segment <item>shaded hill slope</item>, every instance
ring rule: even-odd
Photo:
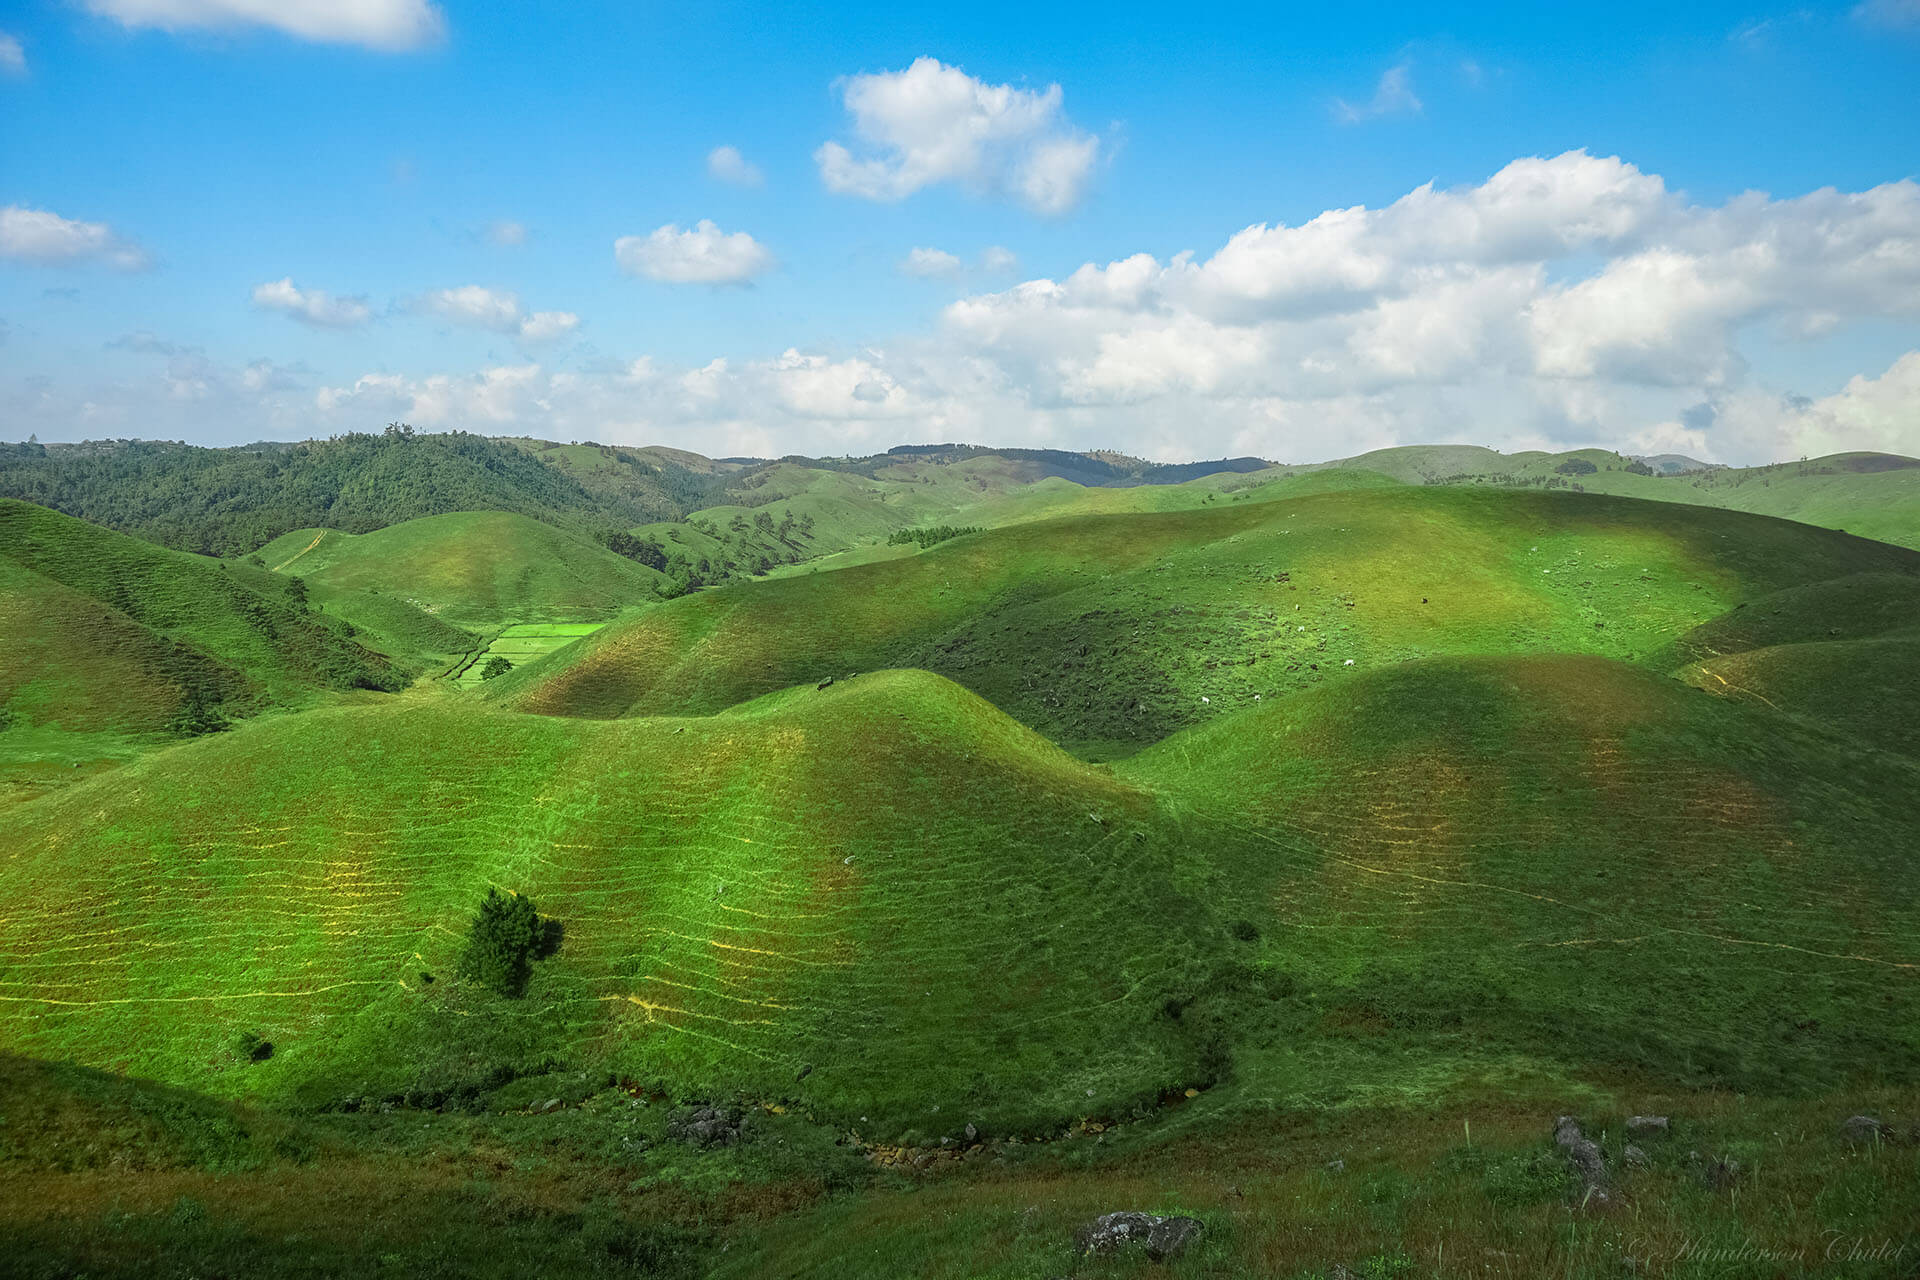
[[[529,671],[498,680],[491,694],[522,710],[584,717],[712,711],[787,685],[877,667],[914,666],[946,674],[1057,741],[1100,755],[1123,752],[1235,707],[1406,660],[1445,653],[1584,652],[1639,661],[1742,601],[1784,588],[1860,572],[1920,574],[1920,554],[1798,524],[1700,508],[1558,492],[1393,487],[1236,503],[1228,499],[1183,512],[1027,522],[953,540],[918,556],[702,593],[614,625]]]
[[[386,658],[359,645],[340,623],[312,613],[278,581],[254,584],[216,561],[173,551],[26,503],[0,499],[0,624],[11,658],[0,671],[0,686],[15,717],[72,728],[159,729],[190,704],[209,713],[246,714],[272,702],[298,702],[321,689],[396,688],[405,679]]]

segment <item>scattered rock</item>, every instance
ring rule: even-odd
[[[1632,1170],[1643,1170],[1650,1167],[1651,1161],[1647,1153],[1637,1145],[1628,1144],[1624,1149],[1622,1156],[1622,1161],[1625,1167]]]
[[[1165,1217],[1136,1212],[1116,1212],[1104,1215],[1081,1227],[1075,1234],[1076,1245],[1082,1254],[1111,1254],[1134,1245],[1143,1246],[1147,1257],[1155,1263],[1179,1257],[1204,1230],[1203,1224],[1196,1219],[1184,1216]]]
[[[535,1109],[537,1114],[547,1114],[559,1109],[563,1106],[563,1100],[557,1097],[547,1099]]]
[[[1334,1159],[1325,1166],[1328,1171],[1332,1173],[1343,1173],[1346,1167],[1343,1159]]]
[[[795,1077],[796,1083],[805,1079],[814,1069],[813,1065],[809,1063],[802,1066],[797,1073]]]
[[[1612,1202],[1605,1185],[1608,1179],[1603,1155],[1597,1143],[1585,1137],[1577,1120],[1570,1116],[1560,1116],[1556,1122],[1554,1139],[1583,1183],[1582,1205],[1605,1206]]]
[[[1628,1118],[1625,1125],[1626,1131],[1630,1134],[1643,1137],[1667,1137],[1670,1133],[1670,1121],[1668,1116],[1636,1115]]]
[[[1892,1128],[1875,1117],[1864,1115],[1854,1115],[1846,1120],[1841,1127],[1842,1136],[1850,1143],[1859,1144],[1870,1144],[1882,1141],[1892,1136]]]
[[[736,1145],[741,1139],[741,1119],[737,1113],[713,1106],[698,1106],[675,1113],[666,1121],[665,1132],[668,1138],[701,1148]]]
[[[967,1141],[971,1143],[977,1140],[978,1136],[978,1131],[976,1127],[973,1123],[969,1122],[965,1127],[964,1134]]]
[[[834,684],[834,678],[829,676],[819,682],[816,686],[817,690],[823,690]]]

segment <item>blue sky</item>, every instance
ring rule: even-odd
[[[1245,452],[1298,460],[1420,440],[1683,449],[1739,461],[1828,448],[1920,448],[1920,145],[1920,2],[1773,9],[1763,5],[1181,7],[485,5],[419,0],[18,0],[0,7],[0,239],[0,437],[156,436],[218,442],[331,433],[405,417],[423,426],[674,444],[708,453],[865,450],[923,438],[1118,447],[1162,457]],[[748,180],[711,171],[716,147],[736,148]],[[1314,219],[1359,206],[1396,213],[1358,222]],[[1233,258],[1220,251],[1252,227],[1263,231]],[[1442,199],[1395,206],[1427,182]]]

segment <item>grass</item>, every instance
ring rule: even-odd
[[[311,610],[286,594],[285,583],[245,568],[159,547],[26,503],[0,499],[0,728],[0,804],[26,798],[165,742],[273,707],[312,705],[336,692],[358,688],[398,688],[411,674],[407,666],[369,648],[345,620]]]
[[[1675,637],[1750,598],[1855,572],[1914,576],[1920,563],[1911,552],[1802,526],[1698,508],[1571,494],[1393,487],[1237,503],[1229,498],[1188,511],[1065,518],[1011,525],[894,560],[699,593],[622,621],[532,672],[497,680],[489,693],[527,711],[584,716],[709,712],[791,684],[880,667],[920,667],[946,675],[1088,759],[1111,759],[1238,707],[1310,688],[1347,674],[1439,654],[1570,652],[1646,661]]]
[[[541,656],[473,693],[435,683],[252,720],[15,804],[0,835],[0,1253],[26,1274],[1712,1276],[1910,1274],[1920,1166],[1907,1135],[1849,1146],[1837,1126],[1867,1110],[1906,1123],[1920,1110],[1920,785],[1912,730],[1920,555],[1820,528],[1716,509],[1543,489],[1397,484],[1336,471],[1097,492],[1114,510],[1012,521],[915,554],[691,595],[600,625],[522,619],[492,643]],[[110,709],[156,623],[143,586],[129,650],[102,641],[101,582],[189,582],[219,601],[272,598],[272,568],[185,560],[96,579],[1,562],[15,599],[58,600],[74,623],[33,631],[18,604],[4,635],[44,646],[28,670]],[[462,981],[455,971],[467,924],[490,888],[530,895],[565,939],[519,1000]],[[385,626],[417,655],[459,638],[425,598],[354,579],[381,568],[358,539],[284,547],[338,635],[349,602],[395,600]],[[1618,1164],[1623,1118],[1674,1115],[1677,1130],[1604,1214],[1584,1208],[1547,1140],[1553,1116],[1580,1115]],[[1199,1216],[1208,1235],[1169,1267],[1075,1259],[1071,1230],[1119,1208]],[[471,608],[543,598],[556,611],[576,588],[458,570],[446,529],[405,531]],[[737,1108],[745,1142],[701,1153],[671,1140],[666,1114],[693,1101]],[[70,768],[87,750],[131,750],[112,728],[49,743],[39,719],[1,733]],[[1688,1155],[1729,1156],[1744,1170],[1715,1189]]]
[[[489,658],[496,656],[505,658],[517,669],[598,630],[604,623],[523,623],[506,626],[483,648],[474,650],[453,677],[455,685],[465,688],[479,687]]]
[[[466,628],[488,629],[512,622],[605,619],[634,604],[650,601],[661,575],[579,535],[509,512],[469,512],[420,518],[361,535],[318,529],[295,530],[272,541],[254,553],[274,572],[309,579],[315,589],[369,593],[396,598],[437,619]]]

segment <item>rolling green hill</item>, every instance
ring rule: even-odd
[[[466,512],[411,520],[359,536],[328,529],[295,529],[260,548],[256,558],[275,573],[300,577],[319,592],[353,592],[399,599],[433,617],[461,626],[491,627],[514,621],[576,621],[606,618],[631,605],[653,600],[662,575],[584,538],[522,515],[505,512]]]
[[[1051,462],[975,454],[874,464],[715,464],[739,510],[846,547],[781,575],[649,603],[662,576],[557,525],[502,511],[429,516],[359,535],[305,528],[228,562],[170,551],[26,504],[0,502],[0,687],[10,804],[0,836],[0,1254],[46,1260],[36,1275],[350,1270],[376,1249],[388,1270],[765,1275],[1076,1275],[1069,1232],[1094,1213],[1133,1206],[1201,1214],[1202,1246],[1164,1274],[1292,1274],[1342,1258],[1364,1275],[1417,1275],[1411,1257],[1503,1256],[1510,1274],[1616,1275],[1622,1258],[1768,1222],[1793,1241],[1902,1228],[1915,1174],[1902,1127],[1852,1147],[1833,1135],[1849,1114],[1908,1115],[1920,1089],[1920,589],[1920,552],[1783,519],[1574,489],[1596,475],[1544,456],[1504,483],[1406,483],[1370,468],[1227,470],[1163,485],[1013,476]],[[528,896],[559,930],[518,999],[487,989],[460,963],[476,908],[492,889]],[[1617,1174],[1615,1211],[1590,1210],[1543,1130],[1570,1111],[1592,1121]],[[377,691],[486,640],[525,665]],[[1683,1134],[1628,1171],[1618,1121],[1652,1107]],[[673,1129],[701,1102],[742,1118],[739,1144],[698,1151]],[[939,523],[989,526],[920,548],[867,541]],[[223,732],[185,721],[272,708]]]
[[[1438,659],[1359,676],[1178,734],[1113,771],[1077,762],[959,687],[928,673],[887,672],[774,694],[711,717],[600,722],[523,716],[458,700],[308,712],[170,750],[23,808],[0,867],[0,897],[33,906],[0,919],[0,1040],[9,1048],[234,1095],[288,1099],[482,1088],[553,1057],[688,1096],[775,1099],[882,1140],[924,1143],[968,1123],[1032,1133],[1080,1116],[1131,1115],[1186,1087],[1293,1101],[1418,1094],[1494,1069],[1550,1080],[1583,1071],[1626,1071],[1673,1086],[1795,1092],[1863,1077],[1911,1082],[1920,1053],[1913,848],[1912,762],[1867,750],[1845,753],[1789,720],[1603,658]],[[506,1001],[453,977],[464,921],[489,885],[530,894],[566,931],[522,1001]],[[241,1032],[275,1045],[265,1063],[230,1051]]]
[[[1399,486],[1257,501],[1220,500],[1185,511],[1031,521],[953,540],[916,556],[702,593],[621,621],[531,670],[494,681],[489,693],[524,711],[585,716],[710,712],[791,684],[880,667],[914,666],[948,675],[1063,745],[1106,759],[1235,708],[1416,658],[1447,654],[1558,652],[1647,660],[1674,638],[1745,600],[1784,588],[1858,572],[1920,573],[1916,553],[1797,524],[1702,508],[1569,493]]]
[[[1596,448],[1556,454],[1535,452],[1507,455],[1475,446],[1413,446],[1382,450],[1308,469],[1366,469],[1412,484],[1548,486],[1736,510],[1783,517],[1920,550],[1920,459],[1877,453],[1849,453],[1755,467],[1699,469],[1678,474],[1645,474],[1623,455]]]
[[[312,612],[269,575],[238,572],[215,561],[165,549],[26,503],[0,499],[0,642],[7,655],[0,671],[0,797],[9,802],[82,769],[111,763],[137,750],[144,739],[209,731],[228,718],[251,715],[271,706],[306,706],[327,690],[399,688],[409,674],[385,655],[368,649],[339,621]]]

